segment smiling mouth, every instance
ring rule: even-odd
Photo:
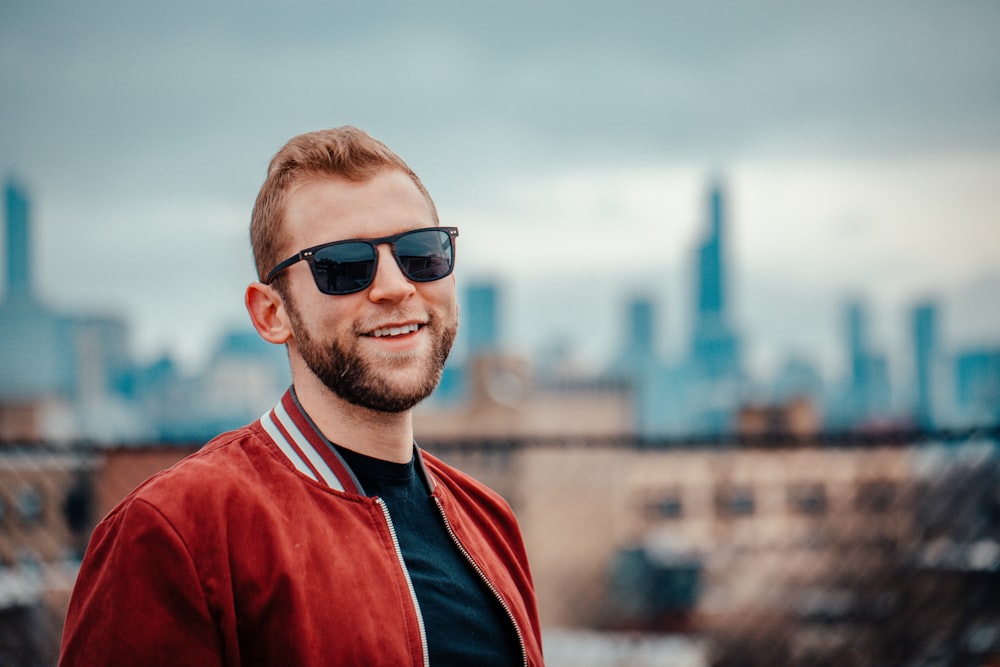
[[[421,325],[414,323],[399,326],[383,327],[374,330],[366,335],[377,338],[400,336],[416,332],[421,328]]]

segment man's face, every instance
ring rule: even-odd
[[[283,291],[292,331],[288,349],[331,391],[352,404],[383,412],[404,412],[429,395],[437,385],[457,330],[457,305],[454,275],[432,282],[412,282],[403,275],[388,245],[379,245],[377,273],[371,285],[360,293],[332,296],[318,291],[305,261],[285,269]],[[321,243],[356,238],[380,238],[411,229],[436,226],[430,205],[410,178],[401,171],[391,169],[361,183],[332,178],[309,181],[295,188],[289,197],[283,228],[288,235],[281,257]]]

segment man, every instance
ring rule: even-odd
[[[245,302],[253,324],[266,341],[287,346],[293,385],[272,410],[253,424],[218,437],[195,454],[138,487],[94,531],[71,600],[62,643],[61,665],[296,665],[542,665],[541,641],[532,581],[518,527],[509,506],[495,493],[415,446],[410,410],[436,387],[458,326],[453,256],[458,229],[440,226],[433,202],[418,178],[396,154],[358,129],[348,127],[296,136],[273,158],[251,219],[251,238],[259,280],[246,289]]]

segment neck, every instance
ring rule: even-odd
[[[389,413],[372,410],[349,403],[333,393],[314,376],[293,378],[296,395],[303,408],[325,437],[335,444],[374,458],[399,463],[410,462],[413,453],[412,411]]]

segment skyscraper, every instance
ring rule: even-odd
[[[636,296],[628,305],[628,323],[627,344],[629,349],[633,350],[647,362],[654,360],[656,356],[655,346],[654,306],[650,299]]]
[[[875,351],[870,344],[867,313],[864,304],[858,300],[852,300],[846,306],[846,327],[848,355],[850,367],[844,418],[849,426],[863,425],[873,420],[889,418],[891,407],[890,384],[887,359],[885,355]]]
[[[938,340],[937,327],[937,309],[933,304],[924,303],[914,307],[912,325],[916,398],[914,416],[918,425],[925,428],[933,427],[934,423],[933,398],[934,392],[934,364],[937,353]]]
[[[6,237],[6,293],[0,303],[0,401],[13,400],[25,401],[68,397],[74,392],[74,365],[75,351],[71,320],[46,308],[33,294],[30,266],[30,208],[27,192],[10,180],[5,187]]]
[[[847,339],[850,368],[850,381],[852,394],[856,396],[862,396],[866,393],[868,381],[867,372],[868,368],[867,329],[867,319],[865,310],[860,301],[851,301],[846,308]]]
[[[709,197],[707,234],[698,249],[693,339],[692,344],[693,362],[698,372],[712,378],[732,378],[741,376],[739,343],[730,323],[726,299],[727,277],[724,196],[721,183],[717,181],[710,188]]]
[[[615,378],[629,383],[637,393],[641,393],[643,389],[657,372],[660,364],[657,352],[655,313],[655,305],[650,297],[636,295],[625,304],[625,323],[624,339],[612,367],[612,374]]]
[[[462,311],[464,332],[468,346],[468,353],[473,356],[486,353],[496,352],[499,346],[498,286],[491,282],[477,282],[466,287],[465,300]]]
[[[11,180],[5,186],[5,205],[7,225],[6,234],[6,293],[5,300],[8,302],[29,300],[31,296],[30,269],[29,208],[27,194]]]
[[[960,424],[970,426],[990,425],[1000,423],[1000,348],[981,347],[962,351],[956,356],[955,363],[956,399]]]

